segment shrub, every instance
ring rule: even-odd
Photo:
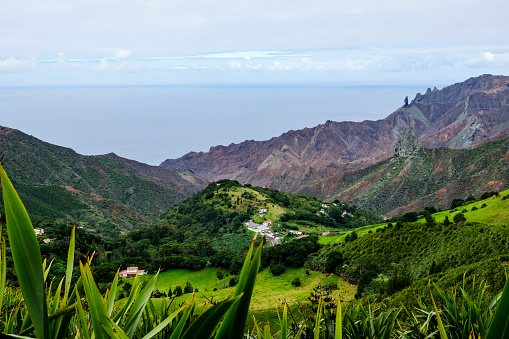
[[[484,208],[488,206],[487,205],[486,203],[483,203],[480,208]]]
[[[448,217],[449,216],[445,216],[444,223],[443,221],[444,226],[446,226],[450,225],[451,222],[450,221]]]
[[[462,199],[456,198],[458,199],[453,199],[451,203],[450,209],[455,209],[457,207],[464,205],[465,201]]]
[[[174,294],[175,296],[179,296],[182,295],[182,287],[180,286],[176,286],[174,290]]]
[[[232,276],[229,281],[229,287],[232,287],[237,285],[238,281],[238,277],[234,276]]]
[[[216,274],[216,276],[218,280],[222,280],[224,277],[222,272],[221,271],[217,271]]]
[[[463,213],[459,213],[455,215],[454,215],[453,219],[454,223],[459,224],[457,223],[465,222],[466,220],[466,218]]]
[[[194,289],[193,288],[192,284],[190,282],[186,282],[186,284],[183,290],[184,293],[192,293]]]
[[[476,211],[478,209],[475,205],[474,207],[472,207],[471,211]]]
[[[297,287],[301,286],[301,282],[300,277],[299,279],[298,277],[294,279],[291,283],[292,286]]]
[[[278,264],[271,264],[270,266],[270,270],[273,275],[276,276],[280,275],[286,271],[286,269],[284,265],[280,263],[276,263]]]
[[[499,192],[497,191],[488,191],[490,192],[486,192],[481,195],[480,200],[488,199],[489,198],[493,196],[498,196],[499,194]]]

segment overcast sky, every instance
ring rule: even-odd
[[[509,75],[509,1],[503,0],[433,0],[429,1],[325,0],[213,0],[1,0],[0,5],[0,86],[109,85],[208,84],[288,84],[301,83],[404,84],[445,85],[485,73]]]

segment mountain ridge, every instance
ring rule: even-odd
[[[404,105],[385,118],[374,121],[367,120],[360,122],[337,122],[329,121],[311,128],[288,132],[265,141],[248,140],[238,144],[211,147],[208,152],[191,152],[177,159],[167,159],[159,166],[171,169],[187,169],[212,181],[228,178],[259,186],[264,186],[289,192],[297,192],[311,182],[321,180],[343,171],[355,170],[391,158],[401,133],[408,127],[412,127],[415,131],[424,147],[470,148],[501,137],[509,132],[509,77],[503,76],[482,75],[462,82],[445,87],[441,90],[429,89],[423,94],[418,93],[410,103],[406,100]]]

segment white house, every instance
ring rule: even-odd
[[[44,229],[40,228],[35,228],[34,231],[36,236],[38,236],[44,234]]]
[[[127,267],[127,269],[119,272],[119,277],[135,277],[137,273],[139,276],[147,274],[144,270],[139,270],[138,267]]]
[[[262,213],[267,213],[267,208],[265,207],[259,207],[259,212]]]

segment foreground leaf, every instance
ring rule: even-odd
[[[0,165],[0,170],[5,212],[9,241],[15,268],[23,295],[33,324],[38,338],[49,338],[49,322],[48,318],[46,297],[44,285],[44,273],[42,267],[42,258],[39,246],[33,228],[31,221],[25,208],[1,164]]]

